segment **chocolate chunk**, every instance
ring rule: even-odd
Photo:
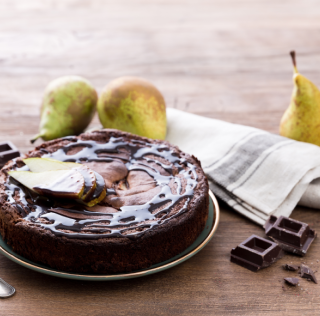
[[[298,265],[285,264],[284,266],[283,264],[283,268],[286,270],[291,271],[296,271],[300,268],[299,267]]]
[[[300,271],[300,276],[303,278],[305,278],[312,281],[317,284],[317,280],[315,276],[313,271],[307,266],[303,264],[301,264]]]
[[[255,235],[252,235],[247,239],[240,244],[236,248],[232,248],[230,261],[235,263],[250,270],[255,272],[263,268],[266,268],[279,259],[283,257],[284,253],[282,249],[275,243],[271,241]]]
[[[280,247],[286,251],[299,255],[304,256],[309,248],[311,244],[317,235],[314,230],[311,229],[308,224],[292,219],[282,216],[278,218],[275,216],[270,216],[269,220],[265,223],[265,231],[266,235],[274,241],[279,244]]]
[[[20,157],[20,153],[17,149],[10,141],[8,141],[0,143],[0,168],[1,168],[10,160],[17,157]]]
[[[295,285],[299,284],[299,279],[297,278],[284,278],[285,282],[286,282],[291,285],[293,286],[297,286]]]

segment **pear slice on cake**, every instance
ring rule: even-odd
[[[94,171],[90,169],[86,166],[78,163],[70,162],[64,162],[57,160],[49,158],[28,158],[22,160],[29,168],[33,172],[39,172],[59,170],[76,170],[81,173],[84,178],[85,182],[85,186],[82,198],[80,199],[84,200],[90,200],[94,193],[96,188],[96,176]]]
[[[80,172],[73,170],[56,170],[54,171],[37,172],[23,171],[9,171],[8,174],[23,185],[35,192],[41,195],[58,198],[69,199],[79,199],[83,194],[85,185],[84,184],[84,179]]]
[[[106,187],[104,179],[101,175],[96,172],[94,172],[96,176],[96,188],[93,194],[90,198],[86,199],[82,199],[84,204],[90,207],[95,205],[102,201],[105,198],[106,194]]]
[[[85,182],[85,185],[84,192],[81,198],[82,200],[89,199],[91,198],[95,191],[96,187],[96,177],[95,172],[87,167],[88,166],[81,165],[81,167],[77,167],[71,170],[75,170],[81,173],[84,178]]]
[[[66,163],[61,161],[49,158],[40,158],[36,157],[38,158],[31,158],[23,159],[23,161],[29,168],[32,172],[41,172],[48,171],[61,170],[65,170],[72,169],[71,165],[66,165]],[[79,167],[83,165],[75,163],[71,163]]]
[[[79,201],[79,202],[83,203],[88,206],[93,206],[98,203],[102,201],[106,195],[106,190],[104,178],[101,175],[82,164],[71,162],[64,162],[50,158],[28,158],[23,160],[32,172],[41,172],[59,170],[75,170],[82,174],[85,182],[84,192]]]

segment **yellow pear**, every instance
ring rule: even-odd
[[[162,95],[157,88],[145,79],[134,77],[121,77],[110,82],[103,91],[98,100],[97,108],[100,121],[105,128],[113,128],[132,133],[137,135],[155,139],[165,139],[166,133],[166,107],[164,99]]]
[[[280,127],[280,135],[299,141],[315,144],[320,146],[320,91],[312,82],[298,72],[296,65],[295,54],[294,51],[290,53],[293,61],[294,69],[294,73],[293,77],[294,87],[291,99],[291,102],[288,108],[285,112],[281,120]]]

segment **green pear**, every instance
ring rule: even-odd
[[[135,77],[122,77],[111,81],[105,88],[98,99],[97,109],[101,123],[106,128],[111,128],[129,132],[137,135],[155,139],[165,139],[166,133],[166,107],[164,99],[162,95],[156,87],[146,80]]]
[[[298,72],[296,65],[295,52],[291,52],[294,68],[294,73],[293,77],[294,87],[291,99],[291,102],[288,108],[285,112],[281,120],[280,127],[280,135],[299,141],[315,144],[320,146],[320,91],[312,82]]]
[[[76,135],[80,133],[88,126],[92,119],[95,112],[97,100],[97,95],[96,91],[90,83],[84,78],[77,76],[65,76],[54,80],[48,85],[45,91],[42,104],[41,111],[40,132],[30,141],[33,143],[37,139],[41,137],[44,140],[49,140],[70,135]]]
[[[22,171],[9,171],[8,174],[23,185],[41,195],[49,196],[57,198],[79,199],[83,195],[84,189],[84,179],[82,175],[78,171],[74,170],[57,170],[53,171],[38,172]]]

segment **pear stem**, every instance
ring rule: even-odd
[[[295,51],[291,51],[290,53],[292,60],[294,68],[294,72],[297,73],[298,73],[296,65],[296,55]]]
[[[41,134],[39,134],[35,135],[30,141],[32,145],[36,140],[42,136]]]

